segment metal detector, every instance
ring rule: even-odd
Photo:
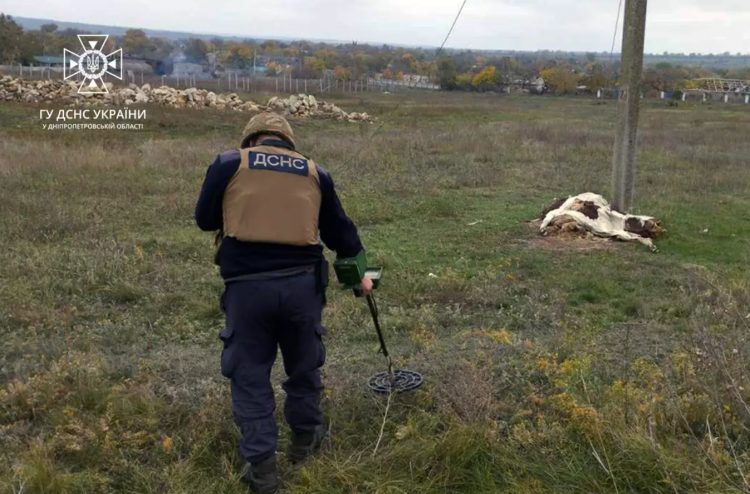
[[[367,302],[380,343],[380,350],[386,358],[388,363],[388,371],[379,373],[371,377],[368,381],[368,387],[377,394],[403,393],[416,390],[422,385],[423,377],[418,373],[407,370],[394,370],[392,360],[388,352],[379,321],[379,312],[374,293],[366,296]],[[372,266],[368,267],[364,251],[354,258],[338,259],[334,264],[334,269],[343,290],[353,290],[356,297],[361,297],[362,293],[359,289],[362,279],[366,276],[373,281],[373,290],[379,287],[383,271],[382,266]]]
[[[388,371],[379,373],[371,377],[368,382],[369,389],[378,394],[389,394],[393,392],[400,393],[412,391],[418,389],[421,385],[423,381],[421,374],[407,370],[394,370],[392,360],[388,352],[379,322],[379,315],[374,293],[366,297],[381,346],[380,350],[386,358],[388,363]]]

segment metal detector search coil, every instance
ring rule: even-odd
[[[395,370],[392,375],[387,372],[382,372],[371,377],[368,382],[368,387],[377,394],[387,395],[393,393],[402,393],[416,390],[422,385],[423,379],[422,375],[416,372],[405,370]]]

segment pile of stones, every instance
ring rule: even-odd
[[[300,94],[298,95],[293,95],[287,99],[274,97],[269,100],[266,106],[271,109],[283,112],[289,115],[301,117],[321,115],[341,121],[345,120],[351,122],[372,122],[372,117],[366,113],[356,113],[358,112],[347,113],[336,105],[324,102],[318,102],[316,98],[311,95]]]
[[[139,104],[154,104],[167,107],[178,108],[210,109],[250,112],[274,111],[298,118],[313,117],[325,118],[351,122],[372,122],[372,117],[366,113],[348,113],[335,105],[317,100],[314,96],[304,94],[294,95],[287,99],[272,97],[265,105],[248,100],[242,100],[237,94],[233,93],[227,95],[193,87],[185,89],[177,89],[166,86],[153,88],[148,84],[141,86],[131,84],[125,88],[114,88],[111,83],[107,83],[108,92],[90,95],[78,94],[78,84],[74,81],[47,80],[43,81],[33,81],[5,76],[0,79],[0,102],[50,103],[54,102],[69,106],[127,106]]]

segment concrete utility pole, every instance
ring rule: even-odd
[[[635,158],[641,94],[647,8],[647,0],[626,0],[620,78],[620,93],[618,107],[618,119],[613,160],[613,184],[612,207],[622,213],[628,213],[632,205],[635,170]]]

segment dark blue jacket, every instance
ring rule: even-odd
[[[222,277],[226,279],[244,275],[304,266],[316,263],[323,258],[323,245],[301,246],[243,242],[230,237],[224,237],[218,253],[218,260]],[[346,214],[335,191],[333,180],[328,173],[316,163],[322,196],[319,218],[320,237],[323,243],[340,257],[353,257],[364,250],[356,226]],[[196,223],[201,230],[211,232],[220,231],[223,227],[223,200],[225,189],[240,166],[240,155],[238,150],[232,150],[219,155],[208,169],[195,210]],[[294,150],[290,144],[280,140],[264,141],[264,145],[284,148]]]

